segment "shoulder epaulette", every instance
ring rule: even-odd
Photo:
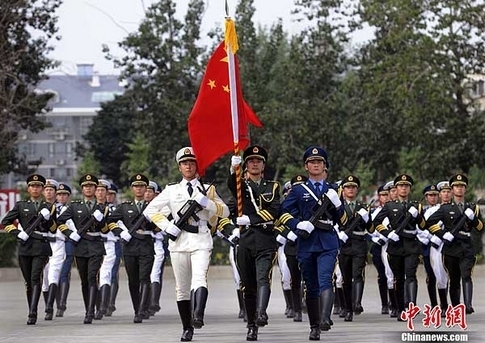
[[[31,200],[20,200],[16,202],[20,203],[24,203],[29,201]]]
[[[74,204],[80,204],[84,202],[80,200],[79,200],[74,200],[69,203]]]
[[[122,202],[122,204],[131,204],[134,202],[132,200],[129,200]]]
[[[171,182],[166,185],[167,186],[172,186],[177,184],[180,182]]]

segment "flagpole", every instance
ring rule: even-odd
[[[239,124],[238,115],[239,117],[237,102],[237,90],[235,66],[234,54],[238,51],[238,44],[234,21],[229,17],[227,0],[225,2],[226,19],[225,24],[225,33],[224,37],[226,50],[228,58],[228,69],[229,77],[231,114],[234,146],[234,155],[239,156],[240,152],[239,143]],[[236,179],[236,186],[237,208],[238,216],[242,216],[242,182],[241,177],[242,172],[239,164],[235,169]]]

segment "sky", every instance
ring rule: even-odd
[[[102,50],[102,45],[106,44],[114,55],[122,55],[123,51],[116,45],[131,32],[136,31],[144,16],[145,11],[155,0],[65,0],[57,12],[60,41],[52,41],[55,49],[49,56],[62,62],[60,69],[50,72],[56,74],[60,73],[75,74],[77,63],[94,63],[94,70],[102,74],[117,74],[120,72],[114,69],[112,62],[106,60]],[[282,18],[285,30],[291,34],[299,32],[303,27],[294,21],[290,14],[294,6],[294,0],[254,0],[255,10],[254,21],[258,24],[269,27],[280,18]],[[225,13],[224,0],[206,0],[206,8],[202,23],[201,37],[218,25],[223,27]],[[180,19],[185,15],[189,0],[176,0],[178,14]],[[229,15],[234,18],[234,13],[238,0],[228,0],[229,10]],[[353,41],[362,41],[369,37],[368,31],[354,35]],[[209,38],[207,38],[205,44],[209,44]]]
[[[49,56],[61,61],[62,65],[56,73],[60,72],[70,74],[76,74],[76,63],[94,63],[94,70],[102,74],[111,74],[118,73],[114,68],[112,62],[106,60],[102,51],[102,45],[106,44],[115,52],[122,52],[116,45],[130,32],[136,31],[144,15],[144,8],[146,9],[156,0],[65,0],[57,12],[59,19],[58,24],[59,30],[58,34],[62,37],[61,41],[53,42],[55,49]],[[287,31],[293,33],[298,31],[297,23],[291,22],[290,14],[294,0],[255,0],[256,12],[254,16],[255,22],[264,25],[269,26],[275,22],[278,18],[282,18]],[[206,11],[203,18],[202,27],[202,36],[219,24],[222,28],[225,14],[224,0],[206,0]],[[177,11],[181,19],[185,13],[189,0],[177,0]],[[229,13],[234,19],[234,13],[238,0],[228,0]]]

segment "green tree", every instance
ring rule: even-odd
[[[48,103],[53,94],[36,92],[35,88],[41,81],[46,79],[46,70],[57,66],[57,62],[47,57],[48,53],[54,49],[48,43],[54,38],[57,31],[57,19],[55,12],[62,2],[61,0],[30,0],[26,1],[12,0],[3,0],[0,5],[0,148],[0,174],[16,171],[22,173],[28,172],[28,168],[21,168],[26,165],[25,157],[19,156],[15,146],[19,130],[29,130],[33,132],[37,132],[45,128],[46,124],[40,115],[48,110]]]

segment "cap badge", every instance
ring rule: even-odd
[[[137,180],[140,180],[141,179],[141,175],[138,174],[136,177]]]
[[[86,180],[91,180],[91,175],[87,175],[86,178]]]
[[[191,150],[188,148],[187,147],[184,151],[184,155],[186,155],[191,154]]]
[[[461,175],[457,175],[457,180],[462,180],[462,176]]]
[[[348,180],[351,181],[353,181],[353,177],[351,176],[349,176]]]
[[[259,151],[258,147],[254,147],[253,149],[253,153],[258,153]]]
[[[37,181],[38,180],[38,176],[36,175],[34,175],[33,178],[34,181]]]
[[[302,178],[299,174],[297,177],[297,181],[301,181],[302,179]]]
[[[407,179],[406,175],[403,175],[401,179],[404,181]]]
[[[312,150],[312,154],[318,154],[318,150],[319,149],[315,148]]]

